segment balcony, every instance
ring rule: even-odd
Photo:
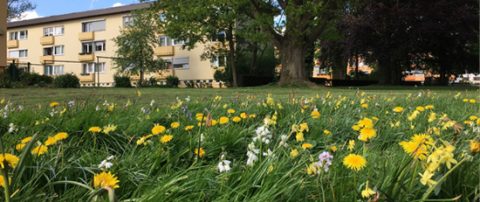
[[[155,55],[160,56],[173,56],[174,54],[174,46],[163,46],[155,48],[154,53]]]
[[[94,39],[94,32],[81,32],[83,33],[79,33],[79,40],[82,41],[93,41]]]
[[[79,61],[82,62],[94,61],[95,60],[95,56],[94,53],[80,53],[79,56]]]
[[[19,46],[19,41],[17,40],[8,40],[7,45],[8,48],[18,48]]]
[[[46,56],[41,56],[40,59],[40,63],[45,64],[53,64],[54,62],[54,56],[52,55],[48,55]]]
[[[90,83],[95,82],[95,74],[83,74],[79,76],[79,79],[81,83]]]
[[[40,44],[43,45],[53,45],[55,40],[54,41],[54,36],[45,36],[40,39]]]

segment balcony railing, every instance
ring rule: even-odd
[[[19,41],[17,40],[8,40],[7,45],[8,48],[18,48],[19,46]]]
[[[45,36],[40,39],[40,44],[43,45],[53,45],[55,40],[53,39],[55,39],[54,36]]]
[[[95,81],[95,74],[81,74],[79,77],[80,82],[83,83],[90,83]]]
[[[95,54],[93,53],[80,53],[79,56],[79,60],[80,62],[93,61],[95,60]]]
[[[40,56],[40,62],[43,64],[50,64],[54,63],[54,56],[52,55],[49,55],[45,56]]]
[[[80,33],[79,34],[79,40],[82,41],[89,41],[94,40],[95,36],[94,38],[94,32],[82,32]]]
[[[160,56],[173,56],[174,54],[174,46],[163,46],[159,47],[156,47],[154,51],[155,55]]]

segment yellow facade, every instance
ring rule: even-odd
[[[7,27],[6,23],[7,15],[7,0],[0,0],[0,71],[1,71],[5,68],[6,64],[6,45]]]
[[[124,27],[123,22],[125,17],[130,15],[130,11],[117,13],[99,16],[83,17],[79,19],[72,19],[43,23],[34,23],[24,26],[13,25],[9,24],[7,39],[3,39],[2,42],[7,42],[9,47],[6,54],[8,58],[14,58],[16,51],[24,50],[28,50],[27,56],[23,57],[18,57],[18,62],[23,63],[31,62],[31,71],[40,74],[51,73],[47,66],[63,66],[63,70],[62,74],[72,73],[79,76],[82,86],[93,86],[94,82],[99,80],[100,86],[112,86],[114,81],[113,77],[118,72],[113,61],[109,58],[115,57],[116,44],[113,40],[120,32]],[[199,80],[213,82],[213,78],[214,70],[210,61],[201,59],[201,55],[204,51],[205,45],[199,43],[194,49],[190,50],[182,49],[182,45],[166,46],[155,48],[155,56],[170,61],[177,61],[182,60],[188,62],[188,65],[179,66],[177,65],[171,65],[174,70],[166,70],[161,74],[152,74],[146,75],[146,78],[152,77],[165,79],[165,72],[169,75],[175,75],[181,80],[180,84],[183,85],[184,81]],[[105,41],[105,46],[104,51],[99,51],[83,53],[82,46],[82,42],[90,42],[93,41]],[[105,20],[105,27],[103,31],[87,32],[83,32],[82,23],[101,20]],[[92,63],[97,61],[101,63],[105,63],[104,70],[98,75],[86,74],[83,63]],[[46,27],[63,27],[63,34],[54,36],[45,36],[44,31]],[[19,32],[24,30],[28,30],[28,37],[25,39],[9,40],[10,32]],[[55,54],[44,56],[45,48],[53,47],[54,50],[56,46],[63,46],[63,54]]]

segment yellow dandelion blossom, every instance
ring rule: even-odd
[[[313,148],[313,145],[309,143],[303,143],[302,146],[302,148],[306,150],[309,149]]]
[[[205,116],[203,113],[196,113],[196,120],[199,121],[205,120],[206,117]]]
[[[103,127],[103,133],[107,134],[107,136],[110,132],[114,132],[117,128],[117,126],[112,124],[108,124],[108,125]]]
[[[197,156],[201,158],[203,158],[205,154],[205,150],[201,147],[199,148],[195,148],[194,151],[195,156]]]
[[[97,126],[92,126],[94,127],[90,127],[88,131],[94,133],[98,133],[102,131],[102,128],[101,128]]]
[[[29,136],[24,138],[21,140],[21,143],[25,143],[24,144],[29,142],[33,139],[31,138],[33,137]]]
[[[370,188],[368,184],[370,183],[367,181],[365,187],[364,191],[363,189],[361,193],[361,194],[363,198],[369,198],[375,194],[376,194],[376,192]]]
[[[394,108],[393,107],[393,112],[400,113],[404,111],[404,108],[399,106],[398,106]]]
[[[247,113],[243,112],[240,114],[240,117],[243,119],[249,118],[248,117]]]
[[[232,118],[232,121],[236,123],[240,122],[242,119],[238,116],[236,116]]]
[[[0,175],[0,187],[4,187],[5,188],[6,187],[6,183],[4,178],[3,175]],[[11,182],[11,179],[10,177],[8,181],[10,182],[8,183],[10,186]]]
[[[350,140],[348,141],[348,145],[347,149],[350,151],[352,151],[354,149],[355,145],[355,141],[354,140]]]
[[[361,108],[363,108],[367,109],[369,105],[367,104],[369,103],[363,103],[362,105],[361,103]]]
[[[194,127],[193,125],[187,125],[189,126],[185,126],[184,130],[187,131],[192,131]]]
[[[49,146],[53,145],[57,143],[57,138],[56,140],[53,136],[49,136],[45,142],[44,144],[45,146]]]
[[[164,135],[160,137],[160,142],[165,144],[166,143],[170,142],[173,138],[173,135]]]
[[[359,141],[360,140],[364,142],[366,142],[371,139],[375,137],[376,137],[376,130],[372,128],[362,128],[360,131]]]
[[[54,136],[54,137],[57,141],[64,140],[68,138],[68,133],[64,132],[60,132],[55,135]]]
[[[473,153],[480,153],[480,141],[476,140],[471,140],[470,143],[470,151]]]
[[[303,142],[304,140],[304,136],[303,132],[297,132],[295,136],[297,142]]]
[[[170,125],[170,127],[174,129],[180,127],[180,123],[178,122],[172,122]]]
[[[53,108],[56,107],[60,105],[59,102],[53,101],[54,102],[50,102],[49,106]]]
[[[357,124],[359,126],[365,128],[373,128],[373,120],[369,118],[364,118],[360,120],[359,120]]]
[[[230,114],[234,114],[236,111],[237,110],[231,108],[227,110],[227,113]]]
[[[93,182],[94,187],[97,188],[109,188],[114,189],[119,188],[119,184],[118,186],[119,181],[117,177],[113,174],[112,173],[103,171],[103,172],[96,174],[95,174]]]
[[[224,116],[223,116],[219,118],[219,123],[223,125],[223,124],[227,124],[229,122],[229,118]]]
[[[153,135],[157,135],[165,132],[166,128],[164,126],[157,124],[155,124],[153,128],[152,127],[151,132]]]
[[[416,110],[421,112],[425,111],[425,107],[421,106],[418,106],[417,105]]]
[[[5,168],[5,164],[9,166],[7,167],[14,168],[17,166],[17,165],[19,161],[19,158],[15,155],[9,153],[5,153],[0,155],[0,167],[4,169]]]
[[[299,126],[299,128],[300,132],[304,132],[304,131],[308,132],[309,130],[309,128],[308,123],[301,123]]]
[[[332,132],[328,130],[323,130],[323,134],[327,136],[328,136],[332,134]]]
[[[332,147],[331,145],[329,149],[333,152],[336,152],[338,150],[337,146],[333,145]]]
[[[24,143],[18,143],[20,144],[16,144],[15,149],[18,151],[24,150],[22,149],[27,145]]]
[[[40,156],[48,152],[48,147],[44,145],[40,145],[32,149],[31,153],[34,155],[39,156]]]
[[[343,160],[343,162],[344,166],[355,171],[358,171],[362,169],[366,166],[367,161],[366,160],[363,156],[355,154],[348,154]]]
[[[256,118],[256,114],[251,114],[247,116],[250,118]]]
[[[290,153],[290,156],[292,159],[295,158],[299,155],[299,153],[297,149],[293,149]]]
[[[310,114],[313,119],[319,119],[321,115],[320,116],[320,112],[316,109],[312,111],[311,114]]]

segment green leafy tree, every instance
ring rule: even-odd
[[[215,57],[225,55],[227,56],[227,67],[232,71],[232,76],[233,86],[237,86],[237,75],[236,60],[237,56],[236,47],[236,38],[237,18],[238,14],[235,1],[225,0],[161,0],[155,2],[153,7],[162,15],[158,19],[160,27],[159,34],[165,34],[176,39],[185,41],[184,48],[193,49],[198,43],[202,43],[206,44],[213,40],[217,41],[220,46],[208,46],[202,56],[205,59],[212,59]]]
[[[36,8],[36,5],[32,3],[28,0],[7,0],[7,20],[11,20],[12,19],[21,17],[21,14],[26,11],[32,10]]]
[[[282,67],[279,84],[301,84],[307,82],[307,76],[310,70],[305,64],[312,59],[307,57],[313,57],[312,51],[316,40],[334,23],[337,18],[341,16],[344,2],[340,1],[312,0],[299,1],[277,0],[242,0],[242,6],[240,6],[254,21],[263,33],[267,34],[268,38],[279,50]]]
[[[117,46],[116,57],[114,61],[117,67],[123,72],[135,75],[139,75],[139,85],[144,84],[144,74],[158,71],[165,68],[165,62],[159,58],[154,57],[154,48],[158,42],[156,31],[156,22],[155,17],[158,15],[148,9],[132,12],[133,22],[129,26],[122,30],[120,35],[113,39]]]

